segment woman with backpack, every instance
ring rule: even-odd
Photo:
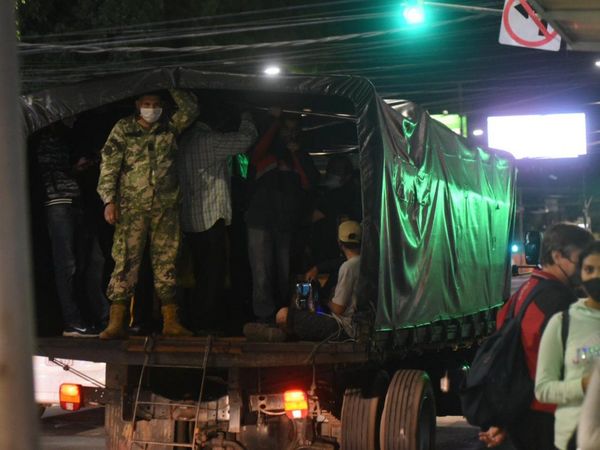
[[[551,318],[542,336],[539,352],[535,385],[535,397],[542,402],[556,404],[554,443],[559,450],[568,450],[569,442],[575,431],[579,420],[584,394],[587,389],[594,360],[600,359],[600,241],[595,241],[586,247],[579,256],[578,272],[586,297],[571,305],[567,312],[556,314]],[[562,315],[568,313],[568,319]],[[567,333],[563,333],[564,326]]]

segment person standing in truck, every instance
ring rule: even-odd
[[[191,314],[190,322],[196,331],[219,330],[223,319],[217,310],[217,303],[220,299],[225,281],[227,256],[226,235],[226,227],[230,225],[232,217],[231,194],[231,176],[228,164],[229,157],[245,151],[253,144],[258,134],[249,111],[241,114],[241,122],[237,132],[221,132],[213,129],[206,122],[199,120],[182,135],[180,142],[180,150],[177,160],[183,200],[181,207],[181,225],[191,254],[195,284],[192,301],[190,306]]]
[[[178,108],[169,120],[163,120],[163,100],[160,94],[152,93],[141,95],[136,102],[136,114],[119,120],[112,130],[102,150],[101,170],[98,185],[98,192],[104,204],[104,216],[107,222],[116,227],[112,252],[115,264],[107,292],[111,305],[108,327],[100,334],[100,339],[116,339],[126,337],[126,321],[127,311],[137,282],[139,268],[146,242],[149,238],[155,290],[160,300],[163,319],[162,335],[175,336],[189,336],[193,334],[181,325],[177,316],[175,265],[180,240],[179,207],[179,189],[175,164],[176,138],[195,120],[197,113],[196,97],[191,93],[173,89],[170,92]]]
[[[288,301],[291,250],[293,234],[301,222],[307,194],[317,182],[318,173],[307,153],[302,150],[300,140],[301,131],[299,117],[294,115],[282,115],[281,108],[272,108],[270,112],[276,119],[251,152],[250,168],[253,173],[251,184],[251,193],[245,217],[248,230],[248,250],[253,282],[253,306],[254,314],[259,322],[274,324],[274,318],[277,307],[286,305]]]
[[[514,314],[518,314],[520,306],[526,302],[529,296],[535,294],[533,301],[529,304],[521,324],[521,339],[525,356],[531,379],[535,381],[540,343],[544,329],[552,316],[557,313],[568,309],[571,304],[578,300],[574,289],[577,282],[577,265],[580,253],[586,245],[593,241],[591,233],[575,225],[562,223],[553,226],[544,234],[540,259],[543,268],[534,270],[529,280],[508,301],[499,312],[497,318],[497,329],[501,327],[506,319],[512,303],[517,301]],[[515,418],[514,424],[505,430],[494,426],[480,434],[480,439],[490,448],[501,444],[508,434],[517,450],[554,450],[554,412],[557,405],[540,402],[534,399],[528,410],[523,412],[521,417]]]
[[[55,281],[63,319],[63,337],[96,337],[98,333],[85,323],[82,312],[82,302],[78,301],[82,296],[83,272],[85,264],[83,253],[84,214],[80,188],[74,176],[72,162],[74,151],[67,139],[68,129],[64,122],[58,122],[40,132],[36,155],[44,190],[44,204],[51,247]]]
[[[312,215],[311,249],[312,263],[320,262],[334,259],[338,257],[340,252],[336,239],[338,226],[344,219],[360,221],[362,216],[360,194],[353,178],[354,171],[352,162],[348,155],[334,155],[328,159],[325,178],[321,185],[320,194],[317,199]]]

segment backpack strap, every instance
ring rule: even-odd
[[[508,317],[514,317],[521,323],[526,312],[528,308],[542,288],[542,282],[538,282],[534,288],[530,291],[522,305],[517,315],[515,317],[514,311],[516,308],[516,304],[520,298],[515,298],[515,302],[511,306]]]
[[[569,332],[570,322],[570,316],[569,309],[561,312],[561,339],[563,350],[563,364],[561,368],[561,374],[560,379],[564,380],[565,365],[564,361],[566,357],[566,349],[568,336]]]
[[[527,283],[523,283],[514,294],[512,294],[508,301],[510,304],[505,320],[516,317],[515,316],[515,311],[517,303],[520,301],[524,289],[527,285]]]

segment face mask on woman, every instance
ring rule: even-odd
[[[600,302],[600,278],[594,278],[582,282],[582,286],[590,297],[595,301]]]

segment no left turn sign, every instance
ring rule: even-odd
[[[505,0],[499,39],[500,44],[509,45],[553,51],[558,51],[560,48],[560,37],[556,31],[544,20],[540,18],[526,0]]]

